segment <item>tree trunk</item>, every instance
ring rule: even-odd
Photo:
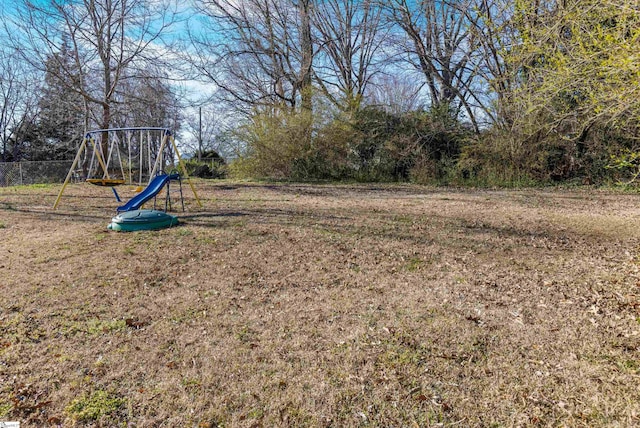
[[[310,0],[301,0],[299,4],[300,21],[301,25],[300,32],[300,41],[302,57],[301,60],[300,81],[301,101],[303,112],[312,112],[312,78],[311,74],[313,58],[313,49],[311,33],[310,10]]]

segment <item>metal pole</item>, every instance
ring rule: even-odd
[[[143,167],[144,164],[143,157],[144,146],[143,141],[143,133],[144,132],[140,131],[139,142],[139,147],[140,151],[139,156],[140,158],[139,163],[140,167],[139,172],[139,180],[138,185],[142,187]]]
[[[198,140],[199,144],[198,155],[198,161],[200,162],[202,158],[202,108],[200,105],[199,110],[199,135]]]
[[[59,193],[53,206],[53,209],[56,209],[58,205],[64,190],[68,184],[74,170],[86,146],[87,138],[86,136],[82,141],[82,142],[70,169],[69,170],[62,187]],[[95,144],[94,147],[95,150]]]
[[[203,207],[202,203],[197,194],[193,184],[190,179],[185,165],[181,157],[176,144],[174,137],[170,135],[170,141],[173,146],[175,152],[178,159],[178,164],[187,180],[194,195],[200,207]]]

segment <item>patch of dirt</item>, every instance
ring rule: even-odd
[[[51,210],[59,186],[0,188],[0,420],[20,420],[24,426],[242,426],[565,426],[640,426],[640,362],[639,197],[588,190],[563,191],[547,190],[501,191],[440,189],[405,185],[306,185],[199,181],[194,182],[205,208],[200,208],[186,187],[186,213],[179,212],[181,226],[153,232],[119,233],[105,229],[118,204],[107,190],[84,184],[69,185],[57,210]],[[133,187],[120,190],[123,199],[133,196]],[[92,397],[104,397],[102,408]]]

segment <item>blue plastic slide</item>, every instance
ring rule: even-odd
[[[144,190],[130,200],[124,205],[117,208],[117,212],[123,212],[137,210],[146,202],[157,195],[168,181],[179,179],[179,174],[163,174],[155,177]]]

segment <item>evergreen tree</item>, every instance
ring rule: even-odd
[[[47,58],[45,65],[44,85],[39,103],[40,113],[36,132],[38,140],[43,151],[41,156],[50,159],[62,159],[72,157],[83,137],[84,129],[84,109],[82,97],[76,92],[68,90],[75,85],[74,80],[79,79],[79,73],[68,41],[66,38],[62,44],[60,50]]]

